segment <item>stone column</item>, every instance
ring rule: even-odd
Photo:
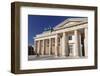
[[[41,44],[41,39],[40,41],[40,46],[39,51],[41,56],[42,54],[42,50],[41,47],[42,49]]]
[[[36,51],[37,53],[36,49],[36,41],[34,41],[34,49],[33,47],[35,53]]]
[[[45,55],[47,55],[47,39],[45,39]]]
[[[75,30],[74,33],[75,45],[74,52],[73,50],[73,55],[77,57],[79,56],[79,48],[78,44],[79,46],[78,37],[78,30]]]
[[[55,56],[57,56],[58,46],[58,35],[56,33],[55,42]]]
[[[47,44],[47,49],[46,52],[47,50],[47,55],[49,55],[49,40],[48,38],[46,44],[47,42],[46,46]]]
[[[49,56],[51,53],[51,37],[49,40]]]
[[[60,37],[60,41],[59,52],[59,56],[63,55],[62,54],[62,37]]]
[[[79,51],[80,55],[78,56],[82,56],[82,49],[81,38],[81,33],[79,33]]]
[[[84,36],[85,36],[84,40],[84,44],[85,56],[88,56],[88,28],[85,28],[84,31]]]
[[[65,40],[65,55],[68,56],[69,55],[68,48],[68,33],[66,33]]]
[[[44,56],[46,53],[46,45],[45,47],[46,43],[46,40],[44,38]]]
[[[42,55],[44,55],[44,40],[42,40]]]
[[[65,56],[66,55],[65,50],[66,52],[66,33],[64,31],[62,38],[62,56]]]
[[[41,54],[41,41],[39,39],[39,54]]]
[[[39,55],[40,47],[40,40],[38,40],[37,52]]]

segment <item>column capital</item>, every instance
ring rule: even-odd
[[[66,35],[66,32],[63,32],[63,35]]]

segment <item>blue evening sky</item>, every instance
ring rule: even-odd
[[[28,15],[28,44],[34,44],[33,36],[34,37],[37,35],[35,34],[39,34],[43,32],[44,30],[45,29],[49,27],[53,27],[52,28],[54,27],[65,20],[65,19],[70,18],[74,18],[70,16],[71,17],[67,16],[54,16],[40,15]]]

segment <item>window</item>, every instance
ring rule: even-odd
[[[70,40],[72,40],[72,35],[71,35],[67,38]]]

